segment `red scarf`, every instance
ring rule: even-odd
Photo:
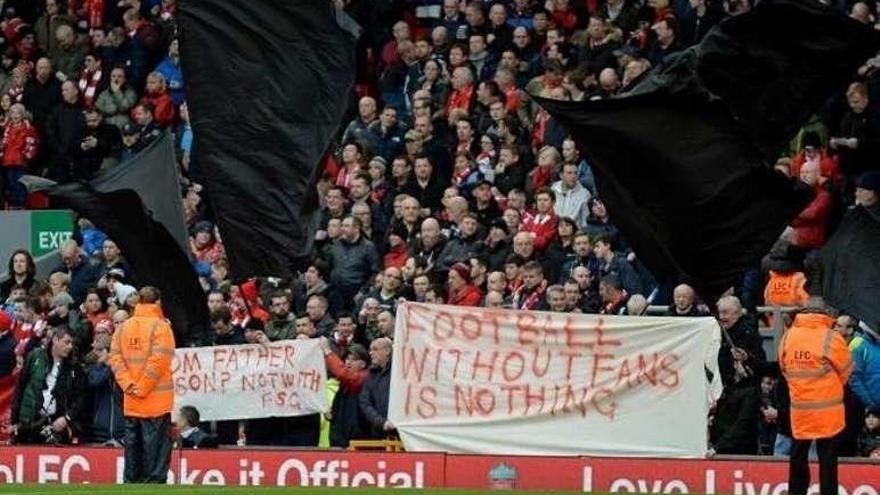
[[[85,9],[89,27],[92,28],[98,28],[104,25],[104,0],[86,0]]]
[[[102,78],[102,69],[99,69],[90,75],[85,69],[83,71],[78,83],[78,89],[83,96],[84,106],[89,109],[94,103],[96,97],[97,87]]]
[[[547,285],[547,281],[543,280],[540,285],[535,288],[523,301],[521,296],[528,290],[523,284],[514,295],[515,309],[530,310],[537,310],[543,300]]]

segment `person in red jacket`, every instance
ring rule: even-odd
[[[451,267],[448,275],[449,297],[448,304],[460,306],[469,306],[476,307],[480,305],[482,299],[482,295],[478,288],[472,284],[469,267],[463,263],[456,263]]]
[[[364,438],[369,430],[358,410],[358,397],[364,383],[369,375],[368,365],[370,356],[361,344],[351,344],[346,353],[344,362],[338,355],[333,352],[326,337],[321,337],[320,342],[328,372],[340,382],[340,388],[334,397],[330,413],[330,446],[347,448],[351,439]]]
[[[555,213],[554,207],[555,201],[555,193],[547,186],[536,191],[535,196],[535,211],[526,214],[520,230],[531,234],[534,241],[534,247],[536,251],[541,252],[546,248],[557,235],[558,217]]]
[[[28,164],[36,157],[38,146],[38,135],[36,129],[27,119],[27,112],[24,105],[17,103],[10,107],[8,124],[4,127],[2,142],[0,142],[0,153],[2,153],[3,179],[2,195],[0,195],[0,206],[4,195],[7,199],[9,207],[17,209],[24,207],[27,195],[25,187],[17,181],[27,172]]]
[[[803,251],[821,248],[826,240],[826,231],[829,215],[832,206],[831,195],[819,183],[820,172],[818,162],[807,162],[801,168],[799,178],[814,189],[816,194],[813,200],[791,223],[794,230],[791,241],[792,245]]]
[[[147,76],[146,89],[144,96],[141,98],[140,103],[148,103],[152,105],[153,109],[153,117],[157,124],[163,127],[167,127],[172,125],[176,122],[177,114],[177,110],[173,102],[164,77],[161,73],[156,72],[152,72]]]

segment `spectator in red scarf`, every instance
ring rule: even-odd
[[[161,73],[156,72],[152,72],[147,76],[146,89],[144,96],[141,98],[140,103],[148,103],[152,105],[153,109],[153,117],[156,123],[163,127],[171,126],[175,123],[177,116],[177,110],[174,105],[164,77]]]
[[[109,73],[102,66],[102,61],[98,52],[89,52],[84,59],[84,67],[80,75],[78,82],[78,88],[83,97],[83,101],[84,107],[89,108],[93,106],[97,99],[98,95],[106,89],[109,85]]]
[[[535,251],[542,252],[556,236],[558,217],[554,212],[555,194],[551,189],[545,187],[538,190],[535,195],[535,211],[526,214],[521,227],[521,231],[531,233],[534,240]]]
[[[3,176],[3,186],[0,192],[0,206],[2,206],[4,197],[8,199],[9,207],[14,208],[20,208],[24,207],[27,195],[25,187],[17,181],[25,174],[29,163],[36,157],[38,146],[38,137],[36,129],[27,118],[25,107],[18,102],[10,108],[8,122],[4,129],[0,150],[2,154]]]
[[[469,67],[464,66],[454,69],[451,79],[451,83],[453,90],[447,102],[447,113],[451,113],[454,109],[461,109],[469,111],[471,107],[471,103],[474,90],[474,75]]]
[[[452,305],[477,307],[481,305],[482,295],[477,287],[472,284],[469,267],[463,263],[456,263],[450,269],[448,276],[448,280],[449,294],[448,303]]]
[[[522,284],[513,291],[512,302],[513,309],[528,310],[538,310],[542,305],[548,284],[544,276],[544,272],[540,263],[536,261],[529,261],[522,266]]]

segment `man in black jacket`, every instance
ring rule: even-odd
[[[712,441],[715,451],[720,454],[756,455],[758,450],[759,375],[765,364],[766,358],[754,316],[745,312],[738,298],[734,296],[727,296],[720,299],[717,304],[719,323],[722,327],[723,337],[718,359],[724,391],[716,406],[712,435]]]
[[[380,439],[392,434],[396,428],[388,419],[388,411],[390,388],[392,343],[390,339],[382,337],[374,340],[370,345],[369,352],[372,364],[370,375],[367,379],[360,393],[359,400],[360,409],[372,429],[370,437]]]

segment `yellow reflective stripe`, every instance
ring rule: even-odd
[[[132,363],[141,364],[145,363],[147,361],[146,358],[140,357],[131,357],[126,360],[128,364]]]
[[[144,372],[147,376],[154,380],[158,380],[161,376],[153,370],[149,368],[146,368]]]
[[[155,348],[150,351],[153,353],[158,354],[162,354],[167,355],[172,357],[176,354],[175,353],[174,349],[164,348],[166,347],[163,347],[159,348]]]
[[[791,401],[791,409],[805,409],[809,410],[822,409],[838,406],[843,404],[843,398],[835,399],[820,401]]]
[[[174,386],[170,383],[162,383],[164,384],[159,384],[154,387],[153,390],[154,392],[158,391],[161,392],[168,391],[172,391]]]
[[[816,378],[824,376],[831,371],[824,366],[823,369],[815,370],[798,370],[786,371],[785,375],[790,378]]]

